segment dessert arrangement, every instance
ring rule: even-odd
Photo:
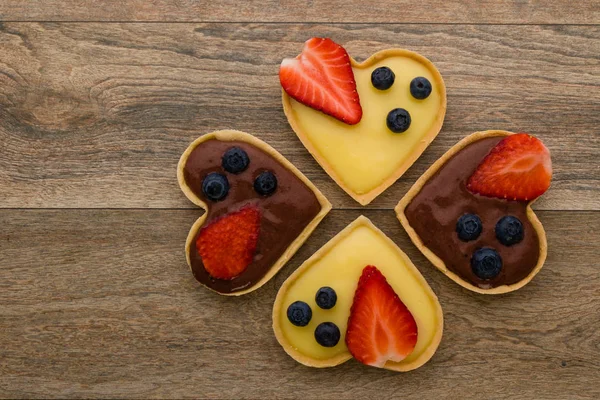
[[[360,64],[351,58],[343,47],[327,38],[309,38],[298,57],[283,60],[279,69],[283,108],[289,124],[308,151],[338,185],[360,204],[365,206],[390,186],[414,163],[441,130],[446,110],[446,89],[440,73],[427,58],[402,48],[379,51]],[[405,253],[367,218],[362,215],[326,243],[289,276],[277,293],[272,312],[274,334],[286,353],[303,365],[320,368],[336,366],[353,358],[365,365],[396,371],[411,371],[425,364],[438,349],[443,329],[443,313],[436,295]],[[552,176],[551,154],[541,141],[528,134],[494,130],[474,133],[457,143],[425,172],[395,207],[395,213],[414,244],[441,272],[466,289],[483,294],[507,293],[523,287],[540,271],[546,258],[547,244],[544,229],[530,205],[549,188]],[[261,287],[282,268],[330,210],[332,205],[306,177],[271,146],[251,135],[240,131],[226,130],[205,134],[189,145],[178,162],[177,177],[181,189],[188,199],[206,211],[190,229],[185,245],[187,262],[197,282],[222,295],[242,295]]]
[[[361,216],[339,233],[307,260],[287,279],[278,292],[273,309],[273,328],[278,341],[289,355],[302,364],[314,367],[331,367],[342,363],[353,357],[363,364],[398,371],[408,371],[419,367],[428,361],[436,350],[442,337],[443,323],[442,310],[437,298],[423,277],[403,251],[365,217]]]
[[[550,153],[539,139],[524,133],[514,134],[504,131],[486,131],[472,134],[458,143],[429,168],[407,193],[396,207],[397,216],[414,243],[435,266],[455,282],[472,291],[488,294],[506,293],[520,288],[529,282],[541,269],[546,258],[547,248],[546,236],[542,225],[531,208],[531,204],[550,187],[552,172]]]
[[[207,134],[194,141],[185,151],[179,161],[177,175],[180,187],[189,200],[207,211],[193,224],[186,241],[186,258],[195,278],[210,289],[224,295],[241,295],[257,289],[275,275],[306,239],[331,208],[330,203],[308,179],[278,152],[262,141],[249,134],[238,131],[226,130]]]
[[[305,43],[301,53],[296,58],[283,60],[279,73],[282,90],[283,109],[290,125],[306,148],[337,184],[361,205],[369,203],[392,184],[411,166],[438,134],[443,123],[446,109],[446,89],[441,74],[428,59],[416,53],[401,49],[390,49],[378,52],[360,64],[352,59],[343,47],[329,39],[313,38]]]

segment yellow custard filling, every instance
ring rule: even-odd
[[[339,180],[353,192],[357,194],[365,194],[379,186],[401,166],[425,137],[436,121],[441,108],[445,101],[445,90],[436,71],[414,58],[398,56],[392,56],[381,60],[366,67],[353,67],[353,69],[363,113],[360,123],[351,126],[291,99],[292,111],[300,129],[322,158],[327,159],[328,166]],[[386,121],[388,113],[394,108],[405,108],[411,115],[411,124],[408,130],[402,133],[394,133],[387,128]],[[381,66],[388,66],[395,74],[394,84],[388,90],[382,91],[375,88],[371,82],[371,72]],[[433,89],[427,99],[417,100],[410,94],[410,82],[416,77],[425,77],[431,82]]]
[[[415,360],[429,347],[441,328],[441,309],[437,299],[424,280],[400,249],[380,231],[373,226],[368,219],[361,217],[334,238],[325,246],[330,248],[324,253],[310,259],[300,268],[298,277],[293,275],[288,279],[295,279],[287,287],[283,297],[277,299],[281,304],[278,323],[285,339],[294,350],[305,356],[318,360],[324,360],[345,354],[350,357],[345,340],[348,319],[358,281],[364,267],[374,265],[380,270],[394,290],[413,315],[418,327],[418,339],[414,351],[399,364],[408,363]],[[315,328],[322,322],[333,322],[340,328],[341,338],[337,345],[329,348],[319,345],[316,341],[314,335]],[[287,309],[289,305],[298,300],[306,302],[312,309],[312,318],[307,326],[299,327],[291,324],[287,318]],[[330,286],[337,292],[337,304],[330,310],[320,309],[315,302],[315,294],[322,286]]]

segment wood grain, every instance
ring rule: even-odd
[[[66,208],[190,208],[176,184],[175,167],[182,150],[201,133],[231,127],[256,134],[282,152],[322,190],[336,208],[355,208],[359,205],[339,189],[301,145],[287,123],[281,107],[277,70],[282,58],[298,54],[305,39],[315,35],[329,36],[344,44],[352,56],[362,60],[377,50],[399,46],[420,52],[435,63],[444,77],[448,88],[448,110],[444,127],[435,142],[400,180],[372,203],[371,208],[391,209],[426,168],[462,137],[477,130],[500,129],[531,132],[541,137],[552,151],[554,174],[552,189],[534,205],[538,209],[571,210],[600,210],[600,133],[600,30],[598,26],[400,25],[341,24],[332,26],[313,24],[171,24],[149,23],[123,24],[80,23],[0,23],[0,203],[3,207]]]
[[[436,0],[422,0],[418,2],[407,0],[392,1],[388,0],[351,2],[347,0],[312,0],[305,2],[289,0],[246,1],[226,0],[219,1],[203,0],[105,0],[101,1],[89,0],[3,0],[0,4],[0,20],[13,21],[112,21],[243,22],[267,21],[274,22],[326,22],[417,23],[478,23],[591,24],[600,22],[600,9],[595,1],[539,0],[478,0],[449,0],[441,2]]]
[[[366,215],[408,253],[439,297],[445,314],[445,331],[441,346],[431,361],[420,369],[404,375],[362,366],[353,361],[335,368],[319,370],[301,366],[285,354],[272,335],[270,312],[277,289],[298,265],[361,213],[353,210],[332,211],[287,266],[262,289],[241,298],[224,298],[197,285],[186,265],[183,248],[187,230],[200,213],[192,210],[0,210],[0,398],[47,397],[292,398],[366,398],[376,393],[379,398],[401,397],[408,399],[466,398],[481,399],[597,399],[600,394],[600,279],[597,258],[600,248],[596,227],[600,225],[600,212],[539,212],[548,233],[549,253],[545,267],[527,287],[508,295],[486,297],[466,291],[438,272],[416,249],[390,211],[364,210]]]

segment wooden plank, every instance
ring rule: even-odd
[[[272,334],[270,314],[275,294],[286,277],[325,242],[360,214],[358,210],[334,210],[278,276],[255,293],[235,299],[219,296],[199,286],[187,269],[183,249],[186,233],[200,212],[188,210],[0,210],[0,365],[0,397],[73,397],[270,398],[279,397],[328,398],[365,398],[376,393],[381,399],[397,396],[408,399],[437,398],[479,399],[484,398],[513,399],[550,398],[588,399],[600,397],[600,359],[600,271],[596,262],[600,247],[596,227],[600,225],[600,212],[539,212],[539,216],[548,233],[549,253],[545,267],[527,287],[504,296],[483,296],[466,291],[438,272],[417,250],[390,211],[365,210],[365,214],[407,252],[439,297],[445,313],[445,334],[436,356],[420,370],[403,375],[361,366],[353,361],[335,368],[320,370],[302,367],[284,353]]]
[[[591,24],[600,22],[600,9],[594,1],[576,1],[557,0],[550,2],[539,0],[520,1],[516,0],[482,0],[475,2],[471,0],[450,0],[442,2],[431,0],[417,2],[406,0],[394,1],[390,0],[371,2],[340,0],[313,0],[309,2],[285,0],[251,1],[241,2],[233,0],[214,1],[206,0],[182,1],[154,0],[150,2],[142,0],[46,0],[42,2],[34,0],[4,0],[0,5],[0,19],[8,21],[133,21],[194,22],[266,22],[360,22],[383,23],[480,23]]]
[[[256,134],[282,152],[319,187],[337,208],[355,208],[359,205],[338,188],[302,146],[287,123],[281,105],[277,68],[282,58],[298,54],[305,40],[314,35],[331,36],[345,45],[352,56],[362,60],[375,51],[398,45],[419,52],[433,60],[446,80],[448,92],[448,109],[445,125],[435,142],[400,180],[369,207],[391,209],[426,168],[462,137],[477,130],[502,129],[531,132],[541,137],[553,152],[554,176],[552,189],[535,205],[537,209],[600,210],[600,142],[597,129],[600,124],[600,27],[580,26],[342,25],[236,24],[192,24],[6,23],[0,27],[0,204],[5,207],[139,207],[178,208],[191,206],[176,186],[175,169],[180,153],[199,135],[216,129],[233,128]]]

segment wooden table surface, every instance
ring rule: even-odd
[[[600,389],[600,5],[597,0],[511,0],[331,1],[87,0],[0,0],[0,397],[252,398],[553,399],[599,399]],[[327,176],[298,141],[283,115],[277,73],[280,59],[298,54],[304,41],[313,36],[331,36],[359,60],[382,48],[401,47],[420,52],[435,63],[448,85],[448,112],[440,135],[406,174],[368,207],[362,209]],[[549,252],[545,267],[529,285],[512,294],[490,297],[467,292],[437,271],[418,251],[395,218],[392,208],[430,164],[466,134],[487,129],[526,131],[541,137],[552,152],[554,171],[552,187],[534,207],[547,232]],[[286,355],[271,332],[271,307],[280,284],[310,255],[361,213],[367,216],[406,251],[438,295],[445,314],[444,338],[431,362],[406,375],[363,366],[353,361],[323,371],[302,366]],[[262,289],[240,298],[226,298],[210,292],[195,282],[186,265],[183,247],[190,225],[203,213],[186,199],[177,186],[175,171],[179,155],[198,135],[227,127],[254,133],[280,151],[316,184],[335,207],[289,263]]]

